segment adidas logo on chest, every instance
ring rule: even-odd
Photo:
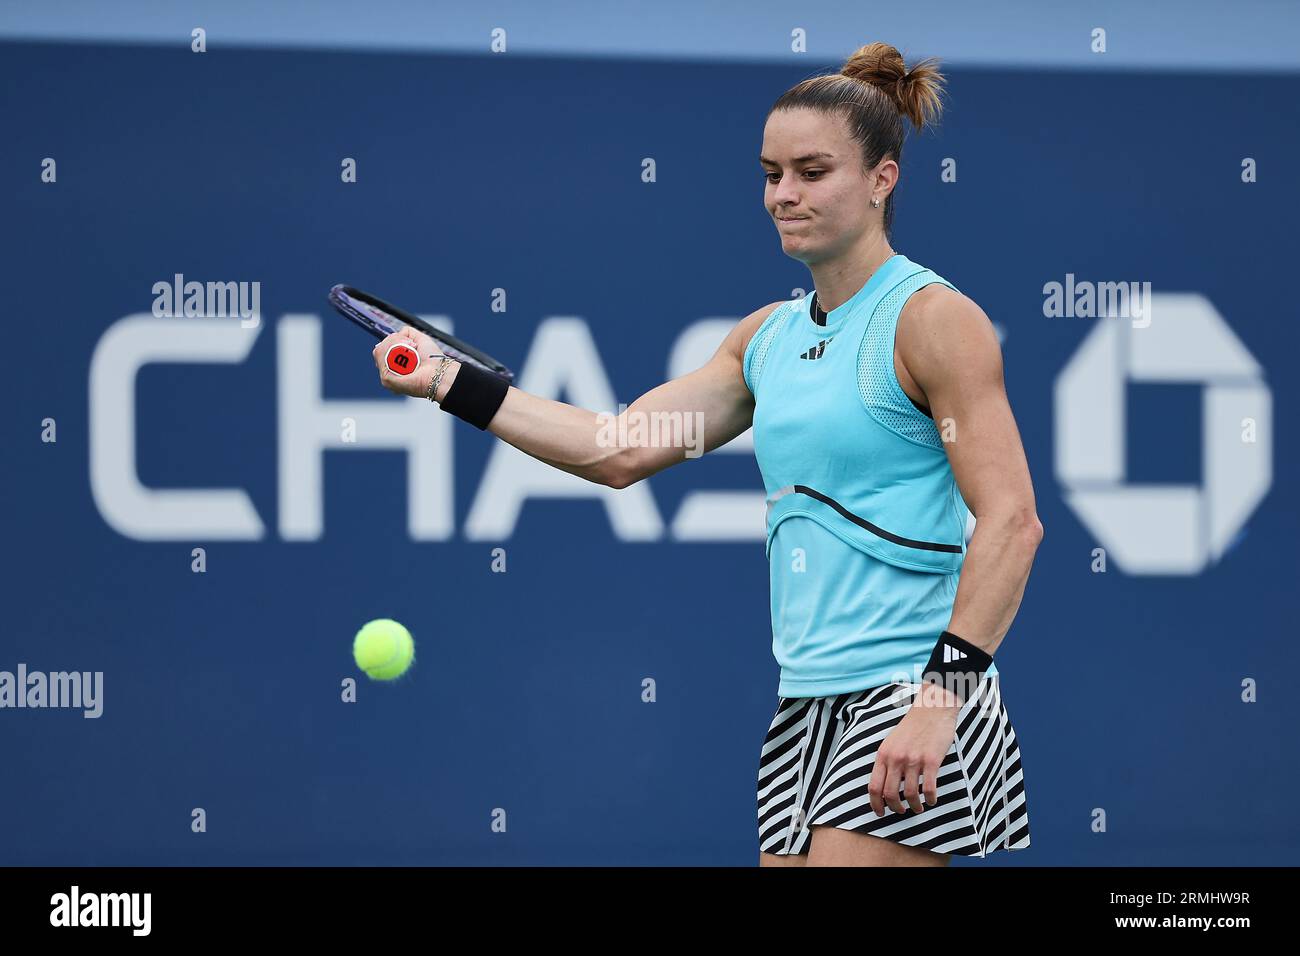
[[[832,341],[833,337],[821,341],[811,348],[801,354],[798,358],[808,360],[815,360],[822,357],[828,344]]]

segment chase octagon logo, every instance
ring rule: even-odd
[[[1272,479],[1272,397],[1259,365],[1208,298],[1196,293],[1156,293],[1151,296],[1149,325],[1138,327],[1119,317],[1100,318],[1056,379],[1054,399],[1055,470],[1067,504],[1123,571],[1136,575],[1195,575],[1222,557],[1270,487]],[[1202,385],[1202,453],[1204,485],[1126,484],[1125,440],[1126,430],[1125,385],[1132,382]]]

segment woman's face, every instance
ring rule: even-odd
[[[760,159],[766,178],[764,203],[777,228],[784,253],[807,264],[833,258],[854,245],[869,229],[878,227],[887,191],[883,188],[875,193],[882,205],[873,210],[871,200],[878,170],[863,171],[861,147],[850,138],[845,121],[840,117],[806,109],[774,112],[766,122]],[[893,162],[886,157],[880,165]]]

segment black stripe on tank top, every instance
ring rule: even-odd
[[[879,527],[852,512],[830,497],[808,486],[796,484],[792,486],[794,491],[814,498],[828,505],[848,520],[880,537],[897,544],[917,549],[949,553],[962,553],[962,545],[928,542],[911,539],[895,534]]]

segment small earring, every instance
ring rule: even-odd
[[[878,208],[880,203],[878,198],[872,197],[871,203],[873,208]]]

